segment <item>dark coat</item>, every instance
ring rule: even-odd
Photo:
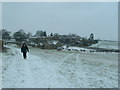
[[[25,52],[23,53],[28,52],[29,52],[29,50],[27,46],[26,45],[21,47],[21,52]]]

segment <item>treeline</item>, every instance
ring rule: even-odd
[[[31,32],[25,33],[24,30],[20,29],[22,30],[19,30],[16,32],[12,34],[11,32],[4,29],[2,29],[1,31],[0,29],[0,34],[3,40],[7,40],[14,39],[19,42],[21,42],[31,37],[32,35],[33,37],[32,33]],[[46,31],[37,31],[35,35],[34,36],[47,36]]]
[[[14,40],[21,42],[19,41],[23,41],[31,37],[31,36],[36,37],[50,36],[57,36],[60,34],[56,33],[52,33],[49,35],[47,35],[46,31],[44,31],[40,30],[36,31],[35,35],[31,35],[33,34],[30,32],[26,33],[23,29],[18,30],[18,31],[13,33],[13,35],[10,31],[3,29],[1,31],[0,29],[0,34],[2,39],[5,40],[16,39]]]
[[[48,48],[52,49],[53,47],[54,49],[64,45],[73,46],[78,46],[80,47],[85,46],[89,46],[93,44],[98,43],[98,42],[99,41],[94,39],[94,35],[93,33],[89,34],[91,35],[87,37],[89,38],[85,38],[80,36],[79,35],[70,33],[71,34],[65,35],[60,35],[57,33],[50,33],[49,35],[45,32],[47,31],[38,30],[33,36],[31,32],[25,33],[23,29],[22,31],[22,29],[17,31],[18,32],[14,32],[13,35],[11,32],[4,29],[3,29],[1,30],[0,31],[0,32],[2,40],[8,41],[13,40],[15,41],[13,42],[17,42],[21,43],[24,42],[30,45],[31,43],[34,46],[35,45],[39,47],[44,49]]]

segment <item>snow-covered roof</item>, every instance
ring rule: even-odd
[[[55,45],[59,42],[55,40],[48,41],[49,44],[54,44]]]

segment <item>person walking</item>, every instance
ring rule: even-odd
[[[24,42],[21,48],[21,52],[23,53],[24,60],[25,59],[27,58],[27,54],[26,56],[27,52],[29,52],[29,50],[26,44]]]

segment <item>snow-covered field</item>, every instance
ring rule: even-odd
[[[0,89],[2,89],[2,53],[0,51]]]
[[[91,53],[85,52],[67,51],[45,50],[43,50],[36,48],[30,48],[30,52],[28,53],[28,57],[26,60],[22,58],[22,55],[19,48],[16,48],[12,46],[8,46],[11,48],[8,53],[3,53],[2,56],[2,87],[5,88],[101,88],[113,88],[118,87],[118,54],[114,53]]]
[[[119,43],[116,41],[99,41],[99,43],[95,44],[94,43],[91,47],[103,48],[110,49],[119,49],[118,46],[120,43],[119,41]]]

